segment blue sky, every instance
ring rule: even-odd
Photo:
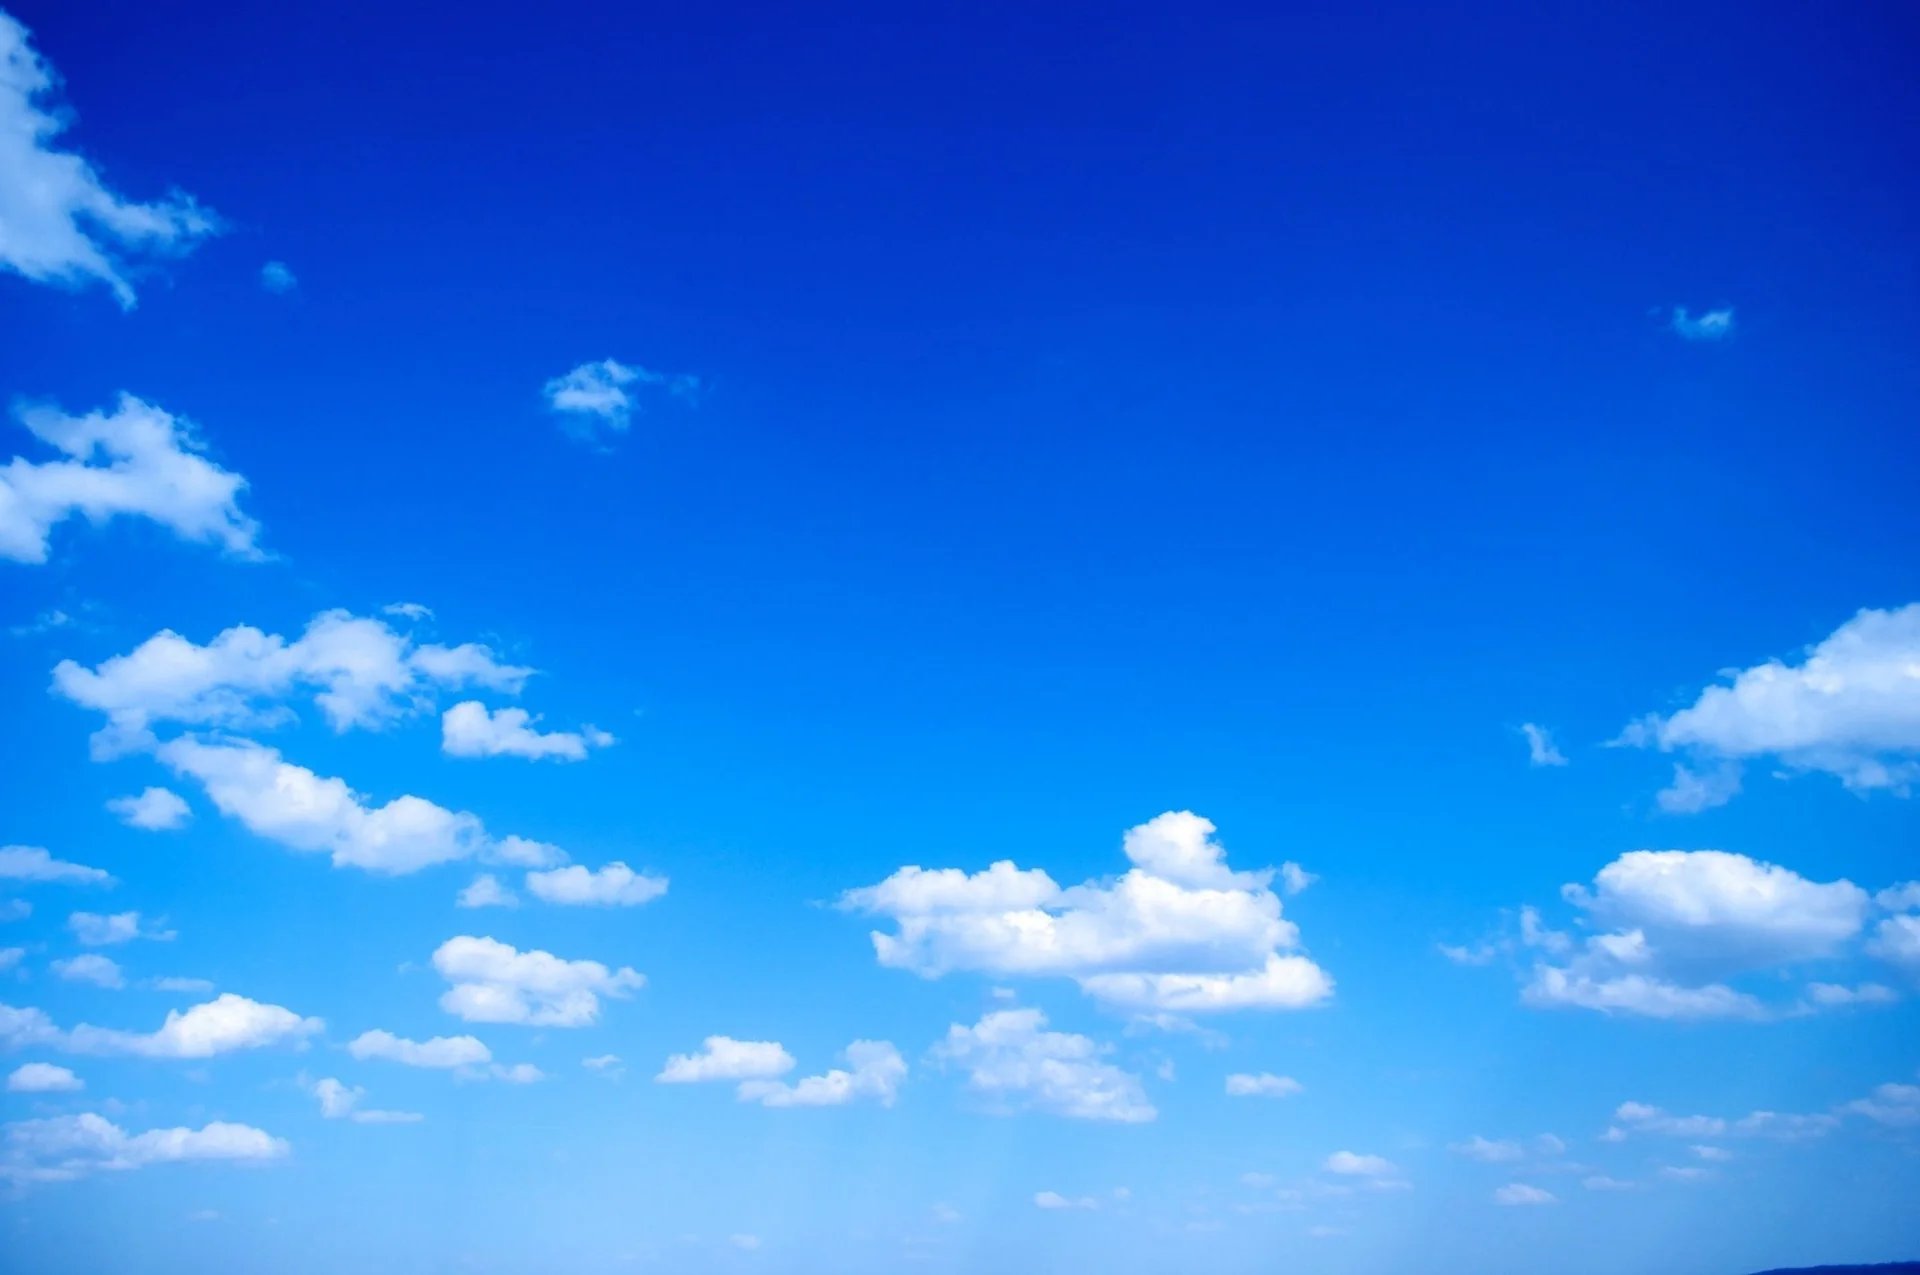
[[[0,695],[11,730],[0,860],[0,1233],[17,1269],[39,1271],[1371,1271],[1719,1273],[1920,1252],[1920,865],[1920,599],[1911,17],[1894,6],[1484,11],[850,7],[824,13],[549,6],[535,13],[15,4],[0,21]]]

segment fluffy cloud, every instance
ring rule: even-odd
[[[0,879],[25,882],[95,885],[111,885],[116,882],[111,875],[102,870],[54,858],[45,848],[11,845],[0,847]]]
[[[896,930],[871,934],[879,962],[934,978],[955,970],[1007,975],[1070,977],[1094,998],[1141,1013],[1300,1008],[1330,997],[1333,981],[1304,955],[1279,953],[1298,946],[1298,929],[1285,918],[1269,872],[1237,872],[1229,868],[1210,821],[1188,812],[1169,812],[1127,832],[1122,849],[1133,866],[1117,879],[1063,888],[1043,871],[999,861],[980,873],[906,866],[876,885],[844,893],[842,907],[891,918]]]
[[[71,958],[52,962],[51,968],[56,975],[64,980],[89,983],[103,988],[120,989],[126,985],[120,965],[109,958],[96,954],[84,954]]]
[[[1620,856],[1597,874],[1592,888],[1569,884],[1562,895],[1601,930],[1576,948],[1567,936],[1533,925],[1522,941],[1550,957],[1535,964],[1523,994],[1528,1003],[1543,1007],[1574,1007],[1660,1018],[1765,1018],[1781,1011],[1723,981],[1734,975],[1785,968],[1842,955],[1861,933],[1871,904],[1867,892],[1847,881],[1813,882],[1785,868],[1724,851],[1635,851]]]
[[[16,456],[0,470],[0,557],[27,563],[47,562],[52,528],[77,514],[98,525],[119,516],[143,517],[163,525],[183,539],[217,544],[236,557],[258,560],[258,524],[238,509],[237,499],[247,480],[207,459],[191,424],[129,395],[122,395],[111,412],[96,411],[80,418],[50,406],[17,408],[19,420],[34,436],[63,455],[40,463]]]
[[[104,282],[124,309],[136,304],[127,257],[156,257],[185,252],[220,228],[217,218],[181,191],[153,203],[131,202],[111,190],[85,158],[56,146],[72,115],[54,99],[59,77],[32,46],[27,28],[0,11],[0,235],[0,266],[35,281],[73,288]]]
[[[108,724],[93,738],[97,756],[153,747],[152,727],[160,724],[237,729],[273,726],[289,716],[284,702],[296,694],[310,695],[334,730],[381,727],[429,701],[434,690],[473,686],[516,695],[534,670],[501,662],[487,646],[421,644],[381,620],[332,609],[315,615],[299,638],[292,640],[244,624],[224,630],[203,646],[165,629],[125,654],[112,657],[91,669],[67,659],[54,669],[54,691],[77,704],[104,714]]]
[[[482,1066],[492,1061],[491,1052],[485,1044],[472,1036],[438,1037],[422,1042],[401,1038],[383,1030],[372,1030],[361,1034],[347,1045],[349,1054],[357,1060],[379,1059],[417,1068],[454,1069]]]
[[[1302,1085],[1292,1078],[1269,1073],[1247,1074],[1229,1074],[1225,1081],[1225,1092],[1228,1096],[1243,1097],[1282,1097],[1294,1095],[1302,1091]]]
[[[452,985],[439,1001],[443,1009],[467,1021],[563,1027],[584,1027],[598,1020],[601,996],[624,998],[644,983],[643,977],[629,967],[613,971],[596,960],[565,960],[542,950],[523,952],[491,938],[460,936],[447,940],[433,953],[433,966]]]
[[[525,709],[505,708],[490,712],[480,701],[464,701],[448,709],[442,716],[442,748],[450,756],[473,758],[510,756],[531,759],[584,760],[590,747],[606,747],[615,742],[612,735],[589,726],[578,732],[542,732],[534,728],[535,719]]]
[[[272,1161],[290,1153],[289,1143],[248,1125],[216,1121],[196,1130],[182,1127],[157,1129],[132,1136],[100,1115],[88,1113],[11,1123],[0,1128],[0,1177],[23,1183],[72,1180],[94,1171],[130,1170],[153,1164],[195,1160]]]
[[[1734,673],[1727,684],[1709,687],[1689,706],[1668,716],[1652,715],[1631,724],[1621,738],[1624,743],[1686,753],[1707,763],[1721,779],[1704,793],[1691,790],[1703,781],[1686,769],[1675,786],[1677,809],[1703,808],[1731,796],[1737,789],[1738,766],[1748,759],[1771,758],[1786,770],[1827,772],[1855,791],[1886,789],[1904,795],[1920,775],[1920,602],[1892,610],[1862,610],[1792,664],[1775,659]]]
[[[737,1089],[738,1098],[774,1108],[836,1106],[868,1098],[890,1108],[909,1069],[895,1046],[885,1041],[855,1040],[842,1052],[847,1068],[836,1068],[789,1083],[771,1079],[746,1080]]]
[[[1560,752],[1547,729],[1529,721],[1518,728],[1528,744],[1530,765],[1537,767],[1558,767],[1568,765],[1567,758]]]
[[[622,862],[613,862],[593,872],[579,865],[546,871],[527,873],[525,881],[529,893],[546,902],[563,905],[604,906],[633,906],[645,904],[665,894],[670,886],[667,878],[635,873]]]
[[[780,1043],[771,1041],[745,1041],[717,1035],[707,1037],[698,1052],[670,1056],[655,1080],[662,1083],[694,1083],[772,1078],[783,1075],[797,1064]]]
[[[1673,332],[1685,340],[1699,342],[1721,341],[1732,335],[1735,325],[1734,309],[1729,306],[1707,311],[1697,316],[1692,315],[1686,307],[1677,306],[1672,309],[1669,322]]]
[[[558,415],[567,431],[576,437],[591,441],[603,429],[625,433],[638,409],[639,393],[652,388],[689,403],[698,397],[699,381],[693,376],[661,373],[607,359],[583,364],[547,382],[543,390],[550,410]]]
[[[376,1124],[417,1123],[425,1118],[419,1114],[410,1112],[362,1108],[359,1104],[366,1094],[364,1088],[347,1086],[336,1078],[323,1078],[313,1084],[311,1091],[319,1102],[322,1116],[327,1119],[346,1119],[357,1123]]]
[[[557,848],[515,837],[493,838],[476,815],[449,810],[417,796],[404,795],[374,807],[339,778],[325,777],[283,760],[278,750],[245,740],[209,742],[185,736],[160,746],[158,757],[179,774],[198,780],[217,809],[261,836],[297,851],[328,853],[334,865],[390,875],[410,873],[443,862],[479,857],[505,862],[552,862],[566,857]]]
[[[1877,926],[1866,950],[1870,954],[1900,969],[1920,982],[1920,915],[1909,914],[1885,918]]]
[[[502,907],[518,907],[519,899],[492,874],[480,874],[456,896],[456,905],[461,908]]]
[[[81,1025],[64,1031],[57,1028],[42,1011],[0,1005],[0,1042],[20,1047],[50,1047],[83,1054],[138,1056],[163,1059],[197,1059],[285,1043],[304,1044],[305,1038],[325,1030],[322,1019],[301,1017],[289,1010],[228,993],[184,1011],[170,1011],[161,1027],[149,1034]]]
[[[8,1075],[5,1088],[8,1092],[29,1093],[74,1092],[84,1089],[84,1084],[70,1069],[52,1064],[35,1062],[22,1065]]]
[[[1380,1156],[1342,1150],[1329,1155],[1322,1166],[1326,1172],[1338,1175],[1382,1179],[1396,1178],[1400,1172],[1397,1166]]]
[[[137,796],[132,795],[113,799],[106,803],[107,809],[120,817],[125,824],[138,829],[154,831],[175,829],[185,824],[191,817],[190,809],[184,800],[168,789],[150,786]]]
[[[128,911],[109,915],[81,912],[72,913],[69,918],[69,929],[80,943],[90,946],[105,946],[121,944],[138,939],[169,941],[175,937],[175,932],[154,927],[146,922],[139,911]]]
[[[1008,1108],[1025,1107],[1074,1118],[1135,1123],[1153,1120],[1158,1114],[1146,1095],[1139,1077],[1101,1060],[1109,1050],[1086,1036],[1046,1030],[1046,1016],[1035,1008],[989,1012],[972,1026],[954,1024],[932,1053],[935,1060],[967,1070],[969,1088]]]
[[[1492,1196],[1494,1203],[1505,1206],[1524,1206],[1553,1204],[1557,1202],[1557,1197],[1543,1189],[1520,1183],[1511,1183],[1496,1189]]]

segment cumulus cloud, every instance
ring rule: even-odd
[[[785,1074],[796,1065],[796,1061],[779,1042],[739,1040],[722,1035],[708,1036],[698,1052],[669,1056],[662,1070],[655,1078],[659,1083],[696,1083],[770,1078]]]
[[[1670,327],[1675,334],[1688,341],[1709,342],[1722,340],[1732,335],[1735,325],[1734,309],[1730,306],[1713,309],[1694,316],[1684,306],[1675,306],[1671,312]]]
[[[500,907],[518,907],[519,899],[492,874],[481,874],[459,893],[456,899],[456,905],[462,908]]]
[[[1225,1092],[1228,1096],[1243,1097],[1284,1097],[1298,1094],[1304,1087],[1294,1078],[1264,1072],[1256,1074],[1241,1073],[1227,1075],[1225,1082]]]
[[[96,954],[84,954],[70,958],[52,962],[51,967],[56,975],[66,981],[82,982],[109,989],[121,989],[126,985],[120,965],[109,958]]]
[[[150,786],[137,796],[131,795],[113,799],[106,803],[108,810],[119,816],[126,825],[139,829],[154,831],[174,829],[184,825],[192,815],[186,802],[170,790],[160,787]]]
[[[1047,1017],[1038,1009],[1025,1008],[989,1012],[971,1027],[955,1023],[931,1054],[937,1061],[966,1070],[970,1089],[1006,1109],[1029,1108],[1072,1118],[1137,1123],[1153,1120],[1158,1113],[1145,1094],[1140,1078],[1102,1060],[1110,1049],[1082,1035],[1046,1030]]]
[[[319,1102],[322,1116],[327,1119],[346,1119],[357,1123],[376,1124],[417,1123],[425,1118],[418,1113],[364,1108],[359,1105],[366,1094],[363,1087],[349,1087],[336,1078],[323,1078],[313,1083],[311,1091]]]
[[[32,46],[28,29],[0,11],[0,266],[34,281],[69,288],[104,283],[125,310],[134,307],[137,298],[129,277],[138,261],[184,253],[220,228],[217,217],[179,190],[150,203],[130,201],[109,188],[88,160],[57,145],[73,115],[55,99],[60,78]]]
[[[1557,1197],[1544,1189],[1521,1183],[1511,1183],[1496,1189],[1493,1194],[1493,1199],[1496,1204],[1507,1206],[1521,1206],[1544,1205],[1557,1203]]]
[[[1806,652],[1796,664],[1775,659],[1732,673],[1726,684],[1707,687],[1691,705],[1667,716],[1652,714],[1628,726],[1621,743],[1687,753],[1719,779],[1707,782],[1684,767],[1675,785],[1677,809],[1704,808],[1737,792],[1739,766],[1748,760],[1770,759],[1785,771],[1830,773],[1853,791],[1887,790],[1905,796],[1920,773],[1920,602],[1889,610],[1864,609]],[[1702,782],[1711,785],[1703,797],[1687,792]]]
[[[75,1092],[84,1089],[84,1082],[69,1069],[53,1064],[35,1062],[22,1065],[8,1075],[5,1088],[10,1093],[42,1093]]]
[[[645,983],[642,976],[630,968],[611,969],[595,960],[566,960],[540,950],[523,952],[491,938],[459,936],[445,941],[435,952],[431,963],[452,986],[440,999],[441,1008],[467,1021],[561,1027],[586,1027],[598,1019],[601,997],[624,998]]]
[[[185,736],[160,746],[158,757],[175,772],[198,781],[216,808],[260,836],[297,851],[327,853],[335,867],[352,867],[387,875],[403,875],[440,863],[477,857],[503,862],[552,862],[566,858],[557,848],[515,837],[493,838],[475,814],[452,811],[420,797],[406,794],[375,807],[338,777],[325,777],[286,761],[274,748],[244,740],[205,741]]]
[[[1576,948],[1562,935],[1550,941],[1537,928],[1527,945],[1547,949],[1549,958],[1536,963],[1522,997],[1539,1007],[1573,1007],[1659,1018],[1766,1018],[1780,1012],[1751,993],[1734,988],[1724,980],[1736,975],[1788,968],[1841,955],[1863,930],[1871,900],[1865,891],[1845,880],[1817,883],[1782,867],[1724,851],[1635,851],[1622,855],[1600,871],[1591,887],[1566,885],[1562,895],[1599,930]]]
[[[448,709],[442,716],[442,746],[447,755],[468,758],[507,757],[577,761],[586,759],[589,748],[608,746],[615,742],[612,735],[589,726],[578,732],[543,732],[534,728],[537,720],[522,708],[504,708],[490,712],[480,701],[464,701]]]
[[[1519,730],[1528,744],[1530,765],[1537,767],[1560,767],[1568,764],[1567,758],[1559,751],[1548,729],[1529,722],[1521,725]]]
[[[624,863],[616,861],[592,872],[580,865],[526,874],[525,883],[530,893],[545,902],[561,905],[596,906],[635,906],[647,903],[665,894],[670,886],[667,878],[635,873]]]
[[[0,558],[36,564],[48,561],[52,528],[76,515],[98,525],[120,516],[141,517],[159,523],[184,540],[218,544],[236,558],[259,559],[258,524],[239,510],[237,500],[247,481],[207,459],[191,424],[132,396],[122,394],[111,412],[96,411],[77,418],[48,405],[16,408],[18,419],[37,438],[61,454],[61,458],[37,462],[16,456],[0,469]]]
[[[909,1069],[894,1044],[884,1041],[855,1040],[842,1053],[846,1068],[836,1068],[789,1083],[773,1079],[750,1079],[742,1082],[736,1091],[739,1098],[773,1108],[839,1106],[868,1098],[890,1108]]]
[[[147,921],[138,910],[107,915],[76,911],[69,916],[68,927],[79,942],[90,947],[116,945],[140,939],[169,941],[176,937],[175,932],[161,928]]]
[[[73,1180],[92,1172],[132,1170],[154,1164],[194,1160],[269,1161],[283,1158],[290,1153],[290,1144],[255,1127],[229,1122],[212,1122],[199,1129],[176,1127],[131,1134],[96,1113],[12,1122],[0,1128],[0,1177],[19,1183]]]
[[[137,1056],[164,1059],[197,1059],[282,1044],[304,1045],[306,1038],[325,1030],[322,1019],[303,1017],[287,1009],[228,993],[183,1011],[169,1011],[161,1027],[147,1034],[81,1024],[69,1030],[58,1029],[40,1009],[0,1006],[0,1041],[18,1047],[48,1047],[81,1054]]]
[[[422,1042],[402,1038],[383,1030],[369,1030],[348,1044],[348,1053],[357,1060],[378,1059],[412,1067],[449,1070],[482,1066],[492,1061],[491,1052],[485,1044],[472,1036],[438,1037]]]
[[[876,885],[845,892],[842,907],[890,918],[896,929],[871,935],[880,963],[934,978],[958,970],[1002,976],[1069,977],[1098,1000],[1140,1012],[1206,1013],[1245,1009],[1292,1009],[1320,1003],[1332,994],[1332,979],[1308,958],[1289,950],[1299,947],[1298,928],[1283,918],[1280,899],[1271,887],[1272,872],[1232,871],[1209,821],[1188,812],[1169,812],[1127,832],[1122,849],[1133,867],[1116,879],[1062,888],[1046,872],[1001,861],[978,873],[906,866]]]
[[[488,646],[470,643],[452,647],[419,643],[381,620],[336,609],[314,615],[300,637],[292,640],[245,625],[230,627],[202,646],[168,629],[157,633],[126,654],[114,656],[91,668],[66,659],[54,669],[54,691],[77,704],[104,714],[108,722],[93,738],[97,757],[154,747],[153,727],[162,724],[233,729],[269,728],[289,718],[286,701],[297,695],[310,696],[334,731],[381,727],[430,702],[434,691],[474,686],[517,695],[534,669],[503,663]]]
[[[0,847],[0,880],[39,883],[56,883],[111,886],[116,880],[104,870],[57,859],[42,847],[11,845]]]
[[[558,415],[566,431],[579,439],[592,440],[604,429],[623,434],[629,427],[633,416],[639,411],[639,396],[649,389],[690,403],[699,396],[699,379],[690,375],[666,374],[608,359],[583,364],[547,382],[543,390],[549,409]]]

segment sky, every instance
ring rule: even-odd
[[[0,49],[0,699],[0,1268],[31,1272],[1193,1272],[1732,1275],[1773,1266],[1920,1257],[1920,508],[1915,23],[1902,5],[1496,6],[833,6],[206,6],[4,0]]]

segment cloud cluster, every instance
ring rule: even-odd
[[[939,1062],[966,1070],[968,1087],[1004,1110],[1027,1108],[1073,1118],[1136,1123],[1154,1120],[1158,1112],[1146,1096],[1140,1078],[1102,1060],[1109,1049],[1082,1035],[1046,1030],[1047,1017],[1037,1009],[1025,1008],[989,1012],[972,1026],[953,1024],[931,1055]]]
[[[480,701],[463,701],[448,709],[442,716],[442,748],[447,755],[468,758],[506,757],[576,761],[585,760],[589,749],[609,746],[616,741],[610,734],[587,725],[578,732],[543,732],[534,728],[536,720],[524,709],[506,708],[490,711]]]
[[[0,1129],[0,1178],[19,1183],[73,1180],[92,1172],[132,1170],[154,1164],[194,1160],[269,1161],[283,1158],[291,1152],[288,1142],[246,1124],[212,1122],[199,1129],[176,1127],[131,1134],[98,1114],[86,1113],[9,1123]]]
[[[16,456],[0,469],[0,558],[36,564],[48,561],[52,528],[77,515],[97,525],[122,516],[146,518],[168,528],[184,540],[217,544],[237,558],[258,559],[258,523],[240,511],[237,502],[247,480],[211,462],[189,423],[129,395],[121,395],[112,411],[71,417],[53,406],[15,409],[22,424],[39,440],[61,453],[61,458],[37,462]]]
[[[778,1079],[796,1067],[796,1061],[778,1041],[745,1041],[723,1036],[709,1036],[698,1052],[670,1056],[655,1081],[675,1084],[720,1082],[735,1083],[737,1099],[770,1107],[812,1107],[845,1105],[866,1098],[890,1107],[909,1068],[893,1044],[883,1041],[854,1041],[842,1054],[848,1065],[790,1083]]]
[[[1773,660],[1733,673],[1728,683],[1705,688],[1692,704],[1669,715],[1650,715],[1631,724],[1620,738],[1623,743],[1688,755],[1699,769],[1682,766],[1661,801],[1668,810],[1692,811],[1723,803],[1738,791],[1741,764],[1767,758],[1788,771],[1830,773],[1852,791],[1887,790],[1904,796],[1920,776],[1920,602],[1889,610],[1864,609],[1806,652],[1798,664]]]
[[[111,914],[99,914],[81,911],[69,915],[68,928],[80,943],[89,946],[111,946],[142,939],[157,941],[170,941],[176,937],[175,933],[145,919],[140,911],[135,910]]]
[[[630,967],[613,970],[594,960],[564,960],[540,949],[523,952],[489,937],[458,936],[443,943],[432,956],[433,967],[452,985],[440,998],[441,1008],[465,1021],[559,1027],[584,1027],[598,1020],[601,997],[624,998],[644,984],[644,978]]]
[[[110,189],[87,160],[56,145],[72,115],[53,100],[59,77],[32,46],[27,28],[0,11],[0,229],[0,266],[35,281],[73,288],[103,282],[125,309],[136,303],[129,257],[181,254],[220,228],[217,217],[178,190],[151,204],[129,201]]]
[[[383,1060],[417,1068],[450,1070],[482,1066],[492,1061],[492,1054],[485,1044],[472,1036],[438,1037],[422,1042],[401,1038],[383,1030],[370,1030],[355,1038],[347,1047],[350,1055],[357,1060]]]
[[[504,663],[486,645],[420,643],[382,620],[335,609],[315,614],[299,637],[293,640],[246,625],[230,627],[202,646],[168,629],[157,633],[126,654],[110,657],[92,669],[67,659],[54,668],[54,691],[75,703],[104,714],[108,724],[93,738],[97,757],[154,748],[153,727],[161,724],[234,730],[272,727],[288,719],[287,699],[309,694],[334,731],[381,727],[430,702],[434,691],[474,686],[517,695],[535,670]]]
[[[1067,976],[1098,1001],[1141,1013],[1204,1013],[1248,1009],[1292,1009],[1321,1003],[1332,994],[1332,978],[1297,949],[1298,929],[1285,918],[1269,872],[1232,871],[1207,819],[1188,812],[1169,812],[1126,832],[1122,848],[1132,867],[1117,879],[1061,888],[1046,872],[1000,861],[979,872],[906,866],[876,885],[848,891],[840,898],[842,907],[892,919],[896,929],[871,935],[880,964],[934,977],[962,970],[1002,976]]]

